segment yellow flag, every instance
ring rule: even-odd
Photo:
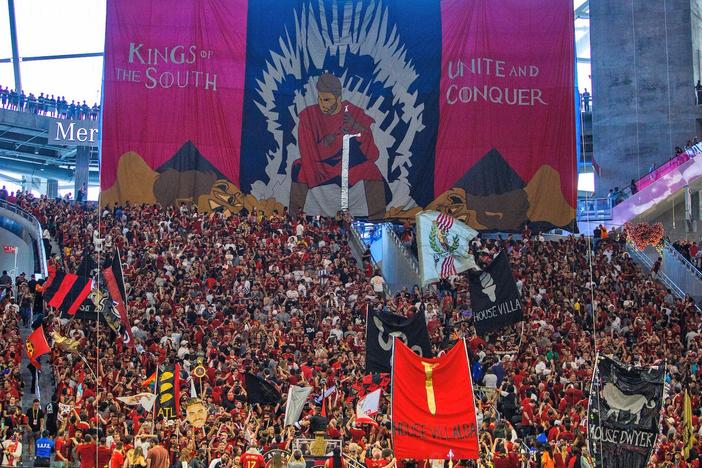
[[[687,458],[690,450],[696,442],[694,435],[694,429],[692,423],[692,409],[691,400],[687,390],[685,390],[684,398],[683,417],[684,428],[683,429],[684,451],[684,457]]]

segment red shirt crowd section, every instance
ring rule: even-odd
[[[587,401],[596,351],[632,364],[667,364],[668,390],[654,466],[699,466],[697,445],[689,462],[682,460],[682,396],[686,388],[692,396],[695,430],[699,430],[700,312],[691,299],[679,300],[632,262],[615,232],[599,245],[589,261],[587,239],[575,236],[556,241],[503,239],[474,241],[475,254],[484,265],[501,249],[506,249],[522,294],[526,321],[489,338],[474,336],[467,283],[461,275],[433,290],[407,290],[382,298],[371,288],[372,265],[357,264],[348,246],[348,219],[295,220],[284,214],[269,216],[253,213],[223,218],[217,213],[199,214],[187,209],[134,206],[104,210],[20,195],[17,202],[50,229],[62,248],[62,257],[50,260],[73,272],[89,250],[100,263],[120,247],[128,290],[128,305],[136,346],[125,348],[119,335],[104,323],[61,319],[50,312],[43,326],[77,340],[90,368],[75,355],[54,348],[51,362],[56,380],[56,398],[65,413],[57,423],[57,448],[70,461],[86,448],[85,434],[95,434],[105,457],[131,457],[149,434],[156,433],[173,460],[209,461],[228,451],[233,455],[225,463],[233,467],[247,449],[290,448],[291,439],[310,436],[307,418],[311,410],[306,406],[300,427],[282,427],[285,401],[276,406],[246,404],[243,373],[250,371],[271,382],[285,395],[290,384],[312,385],[314,397],[333,384],[327,437],[345,439],[343,453],[375,467],[386,466],[392,459],[387,394],[382,400],[378,428],[354,424],[355,402],[365,393],[387,385],[387,377],[364,375],[365,312],[368,306],[410,316],[423,307],[436,352],[462,337],[467,338],[476,389],[482,458],[498,467],[540,464],[555,467],[577,466],[587,455]],[[183,415],[176,421],[164,420],[116,399],[150,390],[142,385],[159,363],[170,364],[180,361],[183,402],[188,399],[191,383],[210,411],[204,431],[191,428]],[[16,375],[20,344],[16,339],[0,343],[14,353],[0,353],[0,361]],[[3,407],[18,394],[16,380],[4,381],[0,398]],[[203,380],[189,376],[200,358],[207,371]],[[397,465],[426,466],[428,461],[397,460]],[[5,317],[4,325],[14,337],[13,318]],[[524,445],[537,449],[530,457],[522,452]]]

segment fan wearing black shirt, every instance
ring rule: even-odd
[[[30,437],[29,446],[32,458],[34,457],[34,448],[36,439],[40,437],[41,433],[44,429],[44,413],[40,406],[38,399],[35,399],[31,407],[26,411],[27,423],[30,430],[29,433]]]

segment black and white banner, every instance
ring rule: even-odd
[[[503,250],[484,271],[470,274],[470,288],[471,304],[477,335],[483,335],[523,320],[523,315],[519,292],[506,254]]]
[[[664,392],[665,366],[649,367],[640,367],[626,366],[610,358],[599,356],[589,400],[588,421],[589,448],[597,467],[602,467],[613,468],[645,468],[653,451],[659,429],[659,422]]]
[[[378,313],[369,308],[367,317],[366,336],[366,373],[374,372],[389,373],[391,369],[391,364],[393,337],[398,337],[417,354],[424,357],[432,357],[431,345],[424,312],[420,312],[409,318],[389,313]]]

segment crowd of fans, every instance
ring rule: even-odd
[[[17,94],[16,90],[0,86],[0,104],[2,108],[24,112],[28,112],[58,118],[78,120],[97,120],[100,112],[100,106],[96,103],[91,106],[87,104],[85,100],[82,102],[73,100],[69,103],[64,96],[57,96],[41,93],[37,96],[32,93],[27,94],[23,91]]]
[[[389,393],[383,397],[377,427],[355,423],[355,403],[361,395],[387,383],[381,376],[364,376],[365,315],[367,308],[382,309],[408,316],[424,310],[436,352],[460,338],[467,338],[476,390],[482,467],[594,467],[587,449],[586,411],[593,361],[597,351],[631,364],[667,364],[667,397],[653,466],[699,467],[700,446],[694,447],[687,462],[682,455],[682,394],[686,388],[692,396],[695,431],[699,430],[700,388],[697,381],[702,373],[700,313],[693,301],[678,299],[631,261],[617,232],[600,239],[589,264],[590,245],[584,236],[547,241],[526,232],[522,239],[475,240],[472,247],[479,262],[486,265],[502,248],[507,251],[522,295],[526,321],[492,336],[479,338],[473,331],[467,282],[462,275],[440,283],[436,289],[403,290],[387,296],[372,288],[373,265],[356,263],[348,245],[349,219],[297,218],[284,214],[241,213],[225,219],[218,213],[198,214],[188,207],[129,206],[99,210],[90,207],[18,194],[16,202],[36,216],[58,242],[63,252],[51,259],[55,266],[74,272],[88,251],[101,263],[119,246],[128,288],[129,313],[136,347],[126,347],[115,330],[93,321],[60,318],[50,309],[43,321],[47,335],[55,332],[78,341],[82,356],[54,346],[50,360],[56,385],[43,427],[55,446],[55,459],[64,466],[146,466],[217,466],[240,467],[243,455],[285,448],[294,452],[289,458],[275,456],[269,464],[300,468],[308,454],[305,446],[297,453],[295,439],[311,438],[310,418],[320,408],[310,401],[299,424],[284,428],[285,396],[279,405],[248,405],[242,375],[249,370],[276,386],[284,396],[290,384],[314,386],[313,396],[334,385],[326,437],[343,440],[344,459],[331,458],[333,468],[357,461],[370,468],[427,466],[424,460],[393,460],[390,436]],[[142,384],[157,368],[178,362],[182,368],[183,404],[192,384],[208,409],[207,424],[203,430],[193,429],[183,416],[169,421],[116,399],[150,390]],[[5,377],[0,398],[4,414],[12,413],[19,391],[17,379]],[[13,300],[4,299],[3,325],[14,336],[19,318]],[[0,354],[11,371],[3,375],[16,376],[20,343],[16,339],[0,344],[18,351]],[[200,357],[208,372],[202,380],[190,375]],[[13,434],[6,417],[4,438]],[[166,453],[166,465],[157,460]]]
[[[677,251],[688,261],[698,269],[702,269],[702,251],[700,251],[699,246],[696,241],[693,241],[681,239],[676,241],[671,244],[673,248]]]
[[[1,461],[4,466],[8,460],[20,459],[22,451],[21,443],[16,446],[10,441],[19,439],[15,429],[24,430],[22,408],[19,404],[22,393],[21,362],[24,345],[19,328],[21,322],[18,301],[9,301],[5,296],[12,286],[12,280],[4,270],[0,278],[0,308],[3,312],[0,322],[0,364],[0,410],[2,414],[2,424],[0,424],[0,441],[3,451]]]

